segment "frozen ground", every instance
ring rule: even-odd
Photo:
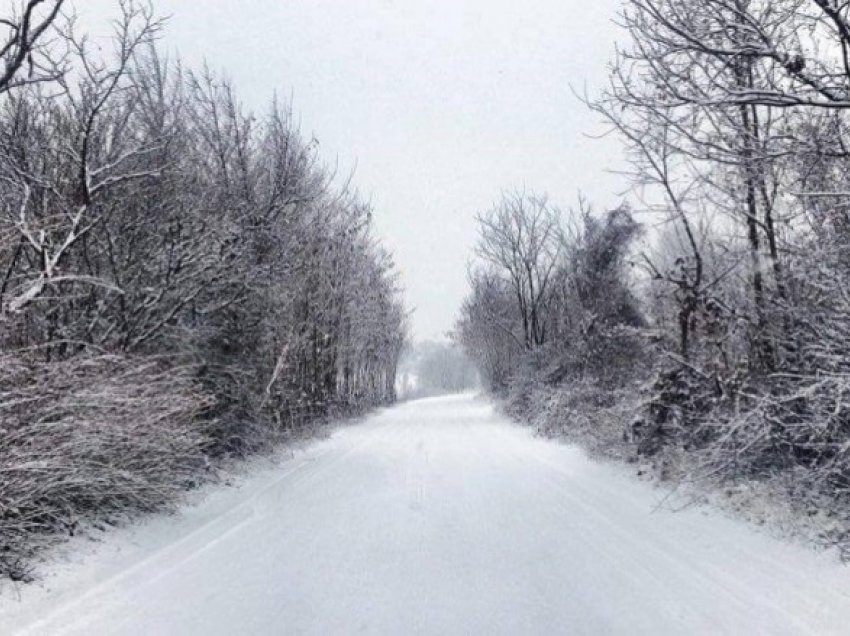
[[[850,571],[828,556],[773,539],[748,526],[696,508],[673,514],[656,508],[663,494],[611,467],[591,462],[574,448],[534,438],[529,431],[507,423],[485,402],[466,396],[418,401],[387,410],[314,445],[276,468],[257,471],[237,489],[220,489],[178,516],[154,518],[143,525],[113,533],[94,553],[67,564],[41,585],[25,587],[17,601],[7,588],[0,600],[0,632],[31,634],[514,634],[751,634],[848,633],[850,622]]]

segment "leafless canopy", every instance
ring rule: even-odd
[[[55,27],[60,17],[65,0],[25,0],[15,6],[17,0],[12,0],[12,13],[0,16],[0,63],[3,67],[0,71],[0,93],[25,85],[58,80],[64,72],[64,60],[56,46],[56,40],[61,38]]]

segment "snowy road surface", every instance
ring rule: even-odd
[[[222,489],[177,517],[158,517],[134,529],[117,532],[92,555],[36,587],[25,589],[20,602],[0,597],[0,632],[34,634],[244,635],[249,634],[745,634],[850,633],[850,573],[831,557],[771,539],[749,527],[697,508],[674,514],[655,510],[662,493],[628,477],[623,470],[590,462],[575,448],[533,438],[531,432],[503,421],[487,403],[467,396],[406,403],[342,430],[280,466],[249,478],[240,489]]]

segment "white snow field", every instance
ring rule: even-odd
[[[40,585],[26,586],[17,598],[6,590],[0,601],[0,633],[112,635],[381,634],[850,634],[850,572],[832,556],[776,540],[749,526],[696,507],[676,513],[657,509],[664,492],[630,478],[624,470],[592,462],[575,448],[535,438],[530,431],[504,421],[485,400],[462,396],[410,402],[384,411],[315,444],[288,461],[247,478],[238,489],[221,488],[176,516],[158,516],[138,526],[113,533],[94,553],[76,559]]]

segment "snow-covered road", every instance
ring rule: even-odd
[[[239,490],[223,489],[177,517],[161,517],[117,534],[94,554],[46,582],[47,589],[26,589],[21,602],[0,597],[0,633],[201,635],[266,634],[745,634],[850,633],[850,572],[831,557],[774,540],[747,526],[696,508],[674,514],[656,509],[662,493],[632,479],[616,468],[589,461],[577,449],[534,438],[530,432],[500,419],[486,402],[465,395],[402,404],[338,432],[281,465],[250,477]]]

